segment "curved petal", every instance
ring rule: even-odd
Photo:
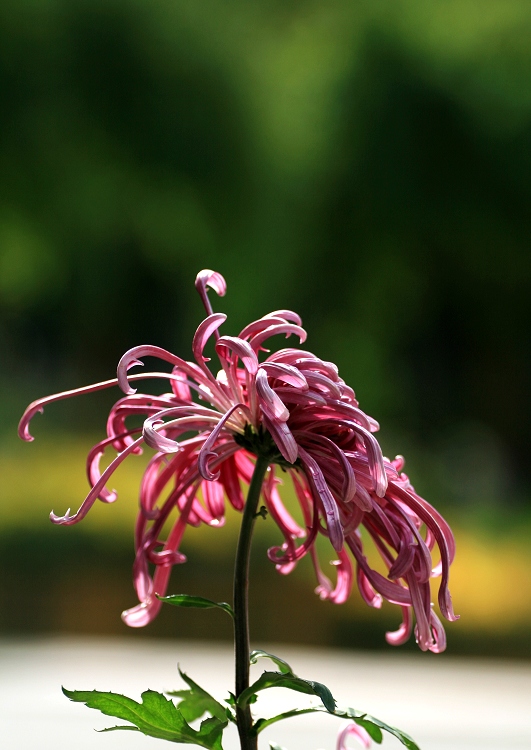
[[[388,644],[396,646],[401,645],[407,642],[411,635],[413,622],[412,620],[410,607],[402,607],[402,613],[403,621],[397,630],[387,632],[385,637]]]
[[[257,372],[259,364],[255,351],[250,347],[249,343],[237,337],[227,336],[221,336],[216,344],[216,351],[220,358],[228,362],[232,362],[231,352],[241,359],[242,363],[248,372],[253,375]]]
[[[211,374],[190,362],[188,362],[173,354],[164,348],[152,345],[140,345],[129,350],[123,355],[118,364],[117,373],[117,378],[120,388],[128,395],[134,394],[137,391],[130,386],[129,381],[128,370],[135,365],[143,366],[143,362],[137,358],[148,356],[160,359],[176,366],[184,373],[187,373],[191,378],[204,385],[210,390],[216,387],[216,382]]]
[[[194,357],[201,368],[203,369],[205,361],[210,361],[203,357],[203,351],[208,340],[226,320],[227,316],[222,313],[216,313],[208,316],[198,327],[194,336],[192,346],[192,350]]]
[[[109,478],[123,461],[130,453],[134,452],[135,448],[143,442],[143,436],[136,440],[121,453],[116,457],[102,474],[100,478],[92,488],[83,502],[79,509],[74,515],[70,515],[70,508],[64,516],[58,516],[52,511],[50,514],[50,519],[54,524],[63,525],[72,525],[83,519],[99,496],[106,483]]]
[[[211,458],[216,458],[217,454],[210,449],[215,445],[221,431],[223,430],[227,421],[236,410],[242,410],[247,416],[248,410],[244,404],[236,404],[223,415],[216,426],[211,432],[201,449],[198,456],[198,464],[199,472],[204,479],[211,481],[218,480],[220,476],[220,471],[215,474],[210,471],[208,464]]]
[[[272,420],[265,414],[263,414],[262,420],[265,427],[271,435],[275,443],[281,454],[289,463],[294,464],[297,459],[299,452],[296,441],[292,433],[286,423],[278,420]]]
[[[269,386],[267,374],[261,367],[256,374],[256,388],[258,396],[258,402],[261,408],[271,420],[285,422],[289,419],[290,413],[286,406],[271,387]]]
[[[279,380],[303,391],[307,391],[309,386],[306,377],[297,368],[290,365],[266,361],[260,365],[261,370],[265,371],[269,377]]]
[[[342,528],[336,503],[325,480],[322,472],[318,464],[306,450],[299,446],[299,454],[307,476],[311,485],[321,502],[325,515],[327,528],[331,544],[338,553],[342,549],[344,540]]]
[[[58,401],[79,395],[91,393],[114,386],[118,384],[118,379],[114,378],[109,380],[100,382],[79,388],[57,393],[34,401],[27,407],[19,423],[18,430],[18,434],[21,439],[30,442],[34,440],[33,436],[29,433],[29,425],[33,417],[38,413],[43,413],[45,405]]]
[[[273,324],[251,338],[250,342],[249,342],[254,351],[258,351],[266,340],[275,335],[284,334],[288,337],[293,334],[298,335],[300,343],[303,343],[307,337],[306,331],[299,326],[289,323],[283,323],[281,324]]]
[[[197,274],[195,282],[195,286],[200,295],[208,315],[211,315],[213,311],[208,296],[207,288],[211,288],[221,297],[225,295],[227,287],[224,277],[219,273],[209,269],[204,269]]]

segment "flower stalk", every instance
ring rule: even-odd
[[[249,583],[249,567],[252,536],[263,482],[269,465],[269,457],[259,455],[256,461],[243,514],[235,561],[233,602],[234,618],[235,666],[235,694],[237,699],[249,686],[250,660],[249,615],[248,599]],[[257,750],[257,737],[251,735],[252,721],[250,706],[246,704],[243,708],[236,704],[236,714],[241,750]]]

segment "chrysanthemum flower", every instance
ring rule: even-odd
[[[441,576],[438,604],[445,619],[455,620],[448,588],[449,567],[455,554],[451,529],[438,512],[416,494],[402,470],[404,459],[386,460],[374,435],[379,424],[360,410],[353,390],[339,377],[337,367],[300,348],[284,348],[263,358],[264,345],[273,335],[296,336],[302,345],[307,337],[297,313],[278,309],[245,327],[236,338],[218,333],[227,316],[212,311],[207,292],[209,287],[223,297],[227,287],[221,274],[206,269],[198,274],[196,284],[208,314],[195,333],[192,346],[194,362],[184,360],[158,346],[139,346],[128,351],[120,360],[116,379],[44,398],[28,406],[18,430],[24,440],[33,440],[28,430],[30,420],[46,403],[118,384],[125,394],[112,408],[107,423],[107,437],[90,451],[86,465],[91,490],[75,515],[51,516],[53,523],[67,525],[80,521],[98,498],[107,504],[116,500],[116,491],[106,488],[111,475],[128,455],[141,452],[143,443],[155,450],[141,482],[135,545],[134,581],[140,604],[122,614],[125,622],[134,627],[145,625],[155,617],[161,605],[157,597],[165,594],[172,566],[186,561],[179,548],[187,526],[223,525],[227,502],[240,512],[245,502],[241,486],[250,483],[256,456],[267,457],[270,465],[262,487],[265,506],[281,531],[283,542],[267,552],[280,573],[289,573],[300,559],[309,554],[315,567],[320,597],[340,604],[349,597],[355,576],[362,597],[371,607],[380,607],[384,599],[401,607],[404,619],[398,631],[387,634],[388,643],[403,644],[411,634],[415,614],[415,635],[421,650],[442,651],[446,635],[431,605],[430,578]],[[314,543],[318,534],[327,537],[337,556],[335,585],[321,572]],[[297,523],[281,501],[278,467],[291,476],[304,525]],[[172,391],[159,396],[135,392],[131,381],[166,378]],[[158,358],[174,366],[170,373],[128,374],[146,356]],[[373,541],[387,572],[387,577],[373,568],[365,555],[361,527]],[[216,374],[208,367],[204,349],[212,337],[221,368]],[[100,471],[100,459],[108,447],[118,454],[104,471]],[[129,428],[126,421],[134,415],[143,417],[143,428]],[[431,561],[434,546],[440,551],[436,565]],[[174,510],[178,514],[173,524],[166,523]]]

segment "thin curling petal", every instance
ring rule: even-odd
[[[251,338],[250,343],[254,351],[258,351],[262,346],[265,341],[273,336],[283,334],[287,337],[293,334],[298,335],[300,343],[304,343],[307,336],[306,331],[301,327],[294,324],[286,323],[281,324],[273,324]]]
[[[121,453],[113,461],[102,474],[98,481],[91,490],[77,512],[72,516],[69,509],[64,516],[58,516],[52,511],[49,517],[53,523],[61,525],[71,525],[76,523],[83,519],[99,496],[109,478],[123,461],[143,440],[142,436],[136,440]]]
[[[88,453],[86,465],[87,476],[91,487],[95,487],[100,482],[102,475],[100,468],[100,461],[107,447],[113,444],[115,438],[110,438],[95,445]],[[117,497],[117,493],[114,489],[110,491],[103,485],[97,498],[106,503],[112,503],[116,501]],[[141,429],[136,429],[126,433],[128,438],[132,441],[131,436],[138,433]],[[125,437],[122,434],[120,438]]]
[[[281,309],[282,310],[277,310],[268,314],[263,318],[281,318],[286,321],[294,323],[299,326],[302,326],[302,321],[299,315],[293,311]]]
[[[145,420],[143,428],[143,436],[147,445],[154,449],[167,454],[176,453],[181,450],[179,442],[171,439],[159,434],[156,428],[164,426],[165,422],[158,414]]]
[[[282,325],[288,322],[283,317],[265,316],[264,317],[250,323],[240,332],[239,337],[241,339],[246,340],[265,330],[275,324]]]
[[[200,324],[195,333],[192,345],[192,349],[194,357],[200,366],[203,367],[204,362],[208,360],[203,357],[203,351],[208,340],[226,320],[227,316],[222,313],[216,313],[209,316]]]
[[[33,417],[38,413],[43,413],[45,405],[78,395],[91,393],[114,386],[118,383],[118,379],[114,378],[109,380],[100,382],[87,386],[58,393],[34,401],[27,407],[19,423],[18,430],[18,434],[21,439],[31,443],[34,439],[29,431],[29,425]]]
[[[208,296],[207,288],[211,288],[221,297],[225,296],[227,287],[224,277],[219,273],[208,269],[204,269],[198,273],[195,282],[195,286],[200,295],[201,298],[208,315],[211,315],[213,311]]]
[[[411,615],[411,607],[403,607],[402,610],[403,616],[403,620],[399,628],[395,631],[391,631],[387,632],[385,637],[388,644],[396,646],[402,645],[408,641],[411,635],[413,623]]]
[[[221,418],[206,440],[199,453],[198,458],[198,464],[199,472],[204,479],[211,481],[218,480],[220,476],[220,472],[214,473],[210,471],[208,464],[211,458],[216,458],[217,454],[211,450],[217,441],[218,436],[223,429],[225,424],[234,412],[238,410],[247,411],[247,407],[243,404],[236,404]]]

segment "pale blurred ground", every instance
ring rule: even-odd
[[[231,685],[232,651],[229,645],[179,641],[149,641],[137,639],[58,638],[0,641],[0,745],[7,750],[137,750],[163,747],[162,742],[129,732],[95,735],[94,729],[114,725],[113,720],[79,704],[71,704],[60,692],[61,683],[71,689],[99,689],[126,693],[135,699],[147,688],[163,691],[180,687],[176,664],[220,699]],[[531,748],[531,665],[428,655],[411,656],[393,652],[386,655],[277,646],[268,649],[288,660],[298,675],[328,684],[339,703],[362,709],[410,733],[423,750],[522,750]],[[340,720],[325,715],[292,719],[267,729],[261,736],[260,749],[265,750],[272,739],[289,750],[333,749]],[[260,703],[264,715],[299,704],[306,698],[281,689],[267,691],[267,700]],[[226,736],[224,750],[236,750],[238,744],[235,733]],[[393,737],[384,738],[383,750],[402,747]]]

